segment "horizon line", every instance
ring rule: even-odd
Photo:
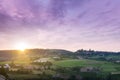
[[[40,49],[44,49],[45,51],[45,49],[56,50],[65,50],[73,52],[75,52],[79,50],[82,50],[82,49],[82,48],[74,50],[65,49],[57,48],[26,48],[25,50]],[[118,52],[116,53],[120,52],[120,51],[115,51],[105,50],[101,50],[89,49],[84,49],[83,50],[90,51],[88,50],[95,51],[108,52]],[[18,51],[20,49],[0,49],[0,51]]]

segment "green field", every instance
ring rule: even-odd
[[[86,59],[77,59],[65,58],[57,61],[53,59],[49,59],[53,65],[51,66],[52,67],[47,69],[42,66],[42,68],[40,64],[33,64],[29,62],[25,61],[15,61],[15,64],[19,64],[20,65],[25,66],[38,67],[38,69],[33,68],[33,69],[30,70],[32,71],[27,73],[26,70],[28,69],[23,69],[22,68],[18,68],[19,71],[13,71],[12,73],[12,71],[8,72],[8,75],[10,79],[21,80],[27,80],[31,79],[36,80],[48,80],[48,78],[53,78],[51,77],[57,74],[65,75],[70,77],[70,76],[79,74],[80,75],[83,77],[88,77],[92,79],[90,80],[92,80],[93,76],[97,80],[98,77],[101,79],[105,78],[106,80],[110,73],[112,74],[117,74],[115,73],[119,74],[120,70],[120,64],[116,64],[111,62],[103,61],[92,60]],[[87,72],[83,72],[79,70],[83,67],[83,68],[87,67],[91,67],[95,69],[97,69],[94,73],[94,70],[90,72],[89,71]],[[5,62],[0,62],[0,64],[11,64],[12,61],[7,61]],[[20,71],[21,69],[23,70],[22,71],[21,73]],[[12,68],[15,69],[17,68]],[[29,67],[28,70],[29,71]],[[117,77],[119,77],[118,75]],[[114,78],[113,80],[115,80]],[[119,80],[118,78],[117,80]],[[28,64],[29,63],[31,64]]]
[[[67,60],[53,61],[52,61],[55,67],[56,66],[60,67],[58,66],[63,67],[94,67],[99,68],[104,72],[120,72],[120,64],[116,64],[111,62],[103,61],[90,60],[86,59],[80,59],[82,60],[74,59],[67,59]],[[28,63],[21,61],[23,62],[17,61],[19,62],[15,61],[15,63],[20,64],[26,64]],[[0,64],[4,64],[9,63],[7,64],[12,63],[8,61],[6,62],[0,62]]]
[[[105,72],[113,72],[120,71],[119,67],[120,69],[120,65],[119,64],[115,64],[110,62],[102,61],[90,60],[84,59],[80,60],[74,59],[71,60],[71,59],[68,60],[56,61],[55,60],[54,65],[64,67],[77,67],[75,66],[84,67],[88,67],[89,66],[101,68],[102,71]]]

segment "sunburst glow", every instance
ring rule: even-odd
[[[20,50],[21,51],[25,51],[26,47],[27,49],[27,44],[22,42],[17,44],[16,45],[16,49]]]

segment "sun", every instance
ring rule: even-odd
[[[22,42],[17,44],[16,45],[16,49],[21,51],[25,51],[26,47],[27,49],[27,44]]]

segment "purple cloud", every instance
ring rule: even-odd
[[[1,36],[0,41],[3,45],[7,46],[3,48],[8,48],[7,45],[8,43],[11,48],[13,43],[17,40],[17,41],[22,40],[32,44],[30,45],[33,47],[55,48],[62,48],[74,50],[76,49],[83,48],[87,49],[90,48],[101,50],[104,50],[119,51],[120,43],[119,44],[120,36],[120,15],[119,17],[120,11],[119,12],[120,4],[119,6],[120,1],[118,0],[67,0],[0,0],[0,33],[1,31],[0,38]],[[107,49],[106,47],[110,47],[109,46],[111,47]],[[3,47],[1,46],[0,46],[1,49]],[[106,44],[108,45],[103,45]]]

